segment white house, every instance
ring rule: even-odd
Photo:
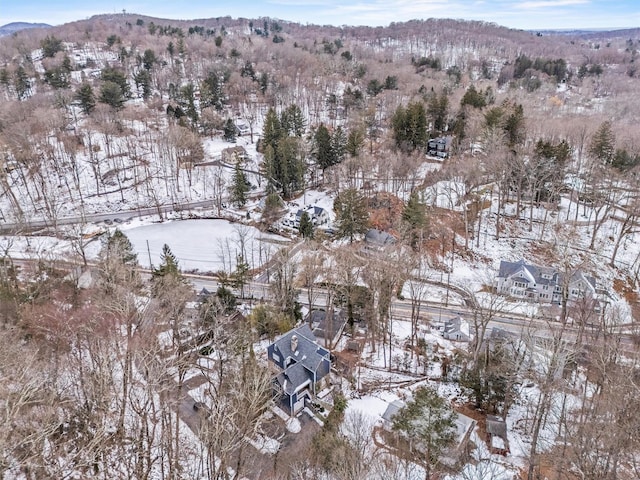
[[[298,228],[300,224],[300,220],[304,212],[306,211],[310,217],[311,221],[314,226],[320,226],[327,225],[330,219],[329,214],[326,210],[320,207],[314,205],[312,206],[308,206],[303,209],[300,209],[296,212],[294,221],[293,222],[293,227]]]
[[[596,298],[596,282],[594,278],[581,271],[575,271],[567,281],[565,275],[552,267],[542,267],[526,264],[523,259],[517,262],[501,261],[499,271],[495,281],[496,293],[516,298],[543,303],[558,304],[562,303],[563,287],[566,286],[567,299],[573,301],[583,298]]]

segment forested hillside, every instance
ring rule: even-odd
[[[302,25],[270,18],[181,21],[115,13],[45,29],[35,28],[0,37],[0,478],[68,478],[497,479],[631,479],[640,477],[638,329],[640,273],[639,216],[640,30],[566,34],[512,30],[490,23],[435,19],[369,27]],[[274,395],[274,367],[267,346],[292,328],[318,327],[332,367],[304,404],[309,417],[279,417],[278,400],[291,384],[288,377]],[[135,227],[169,220],[214,221],[206,239],[187,238],[190,278],[168,244],[153,258],[148,236],[132,234]],[[490,424],[506,420],[512,445],[496,442]],[[476,421],[462,441],[454,433],[458,414]],[[500,291],[499,274],[521,272],[510,290]],[[383,420],[382,411],[401,399],[396,418]],[[312,317],[317,311],[327,316],[320,328]],[[287,344],[297,356],[298,337]]]

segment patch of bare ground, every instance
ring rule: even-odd
[[[633,321],[640,317],[640,298],[634,286],[633,280],[628,276],[623,279],[619,278],[614,279],[613,285],[614,291],[623,297],[631,307],[632,317]]]

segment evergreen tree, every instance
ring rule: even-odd
[[[236,140],[236,133],[237,133],[235,124],[232,119],[229,118],[225,123],[224,128],[223,135],[223,139],[228,142],[235,142]]]
[[[401,104],[396,110],[392,119],[392,124],[393,134],[396,146],[403,151],[411,151],[426,146],[427,140],[427,123],[426,112],[424,106],[421,102],[412,102],[405,109]]]
[[[338,126],[334,132],[331,138],[331,151],[333,158],[333,162],[337,164],[341,163],[344,159],[346,152],[347,142],[347,138],[345,133],[341,126]]]
[[[153,278],[170,276],[173,277],[180,277],[181,273],[178,265],[178,261],[168,245],[164,244],[163,246],[160,263],[158,267],[153,269],[152,274]]]
[[[117,289],[119,285],[126,285],[130,287],[134,285],[140,285],[139,276],[136,269],[138,265],[137,256],[129,239],[118,228],[112,233],[107,233],[106,237],[103,241],[103,246],[99,256],[99,268],[101,284],[108,294],[113,294]]]
[[[42,50],[43,56],[47,58],[53,58],[57,52],[63,51],[62,40],[56,38],[56,37],[52,35],[44,38],[40,43]]]
[[[293,104],[286,109],[281,113],[280,122],[283,134],[296,137],[301,137],[304,135],[305,127],[305,120],[301,110],[297,105]]]
[[[223,101],[224,97],[223,90],[223,82],[218,72],[210,71],[202,83],[200,88],[201,94],[200,102],[202,108],[212,106],[217,110],[222,110],[224,102]]]
[[[263,95],[265,94],[268,88],[269,82],[269,78],[267,73],[265,72],[264,72],[260,75],[259,80],[260,90]]]
[[[31,89],[31,84],[28,77],[26,71],[21,64],[16,70],[14,77],[14,86],[17,96],[19,100],[24,100],[28,95]]]
[[[124,72],[118,69],[110,67],[104,67],[101,72],[101,79],[105,82],[111,82],[117,84],[120,88],[122,97],[125,99],[129,99],[131,94],[127,78]]]
[[[484,95],[476,90],[475,86],[471,84],[463,96],[461,100],[461,107],[468,105],[480,109],[486,106],[486,100]]]
[[[267,146],[271,146],[275,150],[277,146],[279,139],[283,136],[281,124],[275,109],[271,108],[267,112],[263,129],[262,145],[265,150]]]
[[[299,232],[303,238],[308,239],[313,239],[314,235],[314,226],[312,222],[311,218],[307,211],[304,211],[301,216],[299,224]]]
[[[304,187],[304,176],[306,167],[300,144],[300,140],[296,137],[285,137],[278,142],[275,159],[279,166],[279,176],[275,178],[279,181],[281,188],[281,192],[285,198],[290,198],[294,192],[298,191]]]
[[[151,96],[151,76],[148,70],[142,69],[135,75],[134,79],[137,89],[142,88],[142,98],[146,100]]]
[[[589,154],[603,165],[609,165],[613,162],[615,155],[615,143],[616,141],[614,131],[613,133],[611,122],[605,121],[600,126],[593,136],[589,145]]]
[[[405,435],[415,450],[410,453],[425,467],[427,480],[431,478],[431,470],[438,461],[445,449],[452,444],[455,438],[455,414],[446,401],[438,395],[436,391],[428,387],[420,387],[414,393],[413,398],[393,417],[393,430],[400,432]]]
[[[249,190],[249,185],[244,172],[240,167],[240,162],[238,161],[235,167],[231,185],[230,188],[231,201],[238,206],[245,206],[247,199],[247,194]]]
[[[227,315],[232,314],[235,310],[237,305],[237,301],[236,297],[231,290],[221,285],[220,285],[216,292],[216,298],[220,304],[223,313]]]
[[[157,63],[157,59],[154,51],[150,49],[146,49],[144,52],[142,59],[142,64],[144,69],[148,71],[152,69],[155,64]]]
[[[434,93],[429,100],[428,110],[428,114],[431,119],[434,131],[438,134],[442,133],[447,125],[448,103],[448,95],[444,91],[439,95]]]
[[[319,127],[318,127],[314,136],[314,148],[316,161],[319,167],[324,171],[336,163],[332,146],[331,136],[325,125],[322,122]]]
[[[119,85],[111,81],[107,81],[102,84],[100,95],[100,102],[110,105],[113,108],[117,110],[123,108],[125,100],[121,89]]]
[[[357,128],[350,131],[348,135],[346,147],[346,152],[352,157],[358,157],[363,146],[365,141],[365,136],[364,132],[361,128]]]
[[[95,108],[96,102],[95,96],[93,92],[93,89],[89,83],[83,83],[78,89],[76,93],[75,97],[80,104],[83,112],[88,115]]]
[[[137,260],[137,256],[129,239],[121,230],[117,229],[111,234],[107,234],[107,236],[105,245],[106,253],[110,258],[114,258],[124,265],[135,266],[138,264]]]
[[[195,88],[193,83],[189,82],[180,89],[180,103],[184,110],[186,115],[190,118],[193,124],[195,124],[198,122],[199,116],[195,101]]]
[[[426,206],[421,201],[416,191],[412,191],[409,199],[402,212],[402,220],[406,223],[409,242],[412,247],[416,248],[424,237],[425,230],[427,226]]]
[[[242,255],[238,255],[236,261],[236,268],[233,273],[232,280],[232,286],[235,288],[240,290],[240,294],[241,298],[244,298],[244,287],[248,282],[250,278],[249,271],[249,265],[246,261]]]
[[[334,210],[336,214],[337,237],[342,238],[348,238],[352,243],[356,235],[366,233],[369,228],[369,218],[366,200],[356,189],[351,188],[341,191],[334,201]]]
[[[511,113],[507,116],[503,127],[505,132],[508,146],[513,148],[524,143],[526,135],[524,113],[522,105],[518,104],[513,106]]]

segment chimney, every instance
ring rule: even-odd
[[[291,338],[291,350],[292,352],[296,352],[297,351],[298,343],[298,337],[295,335],[294,334]]]

